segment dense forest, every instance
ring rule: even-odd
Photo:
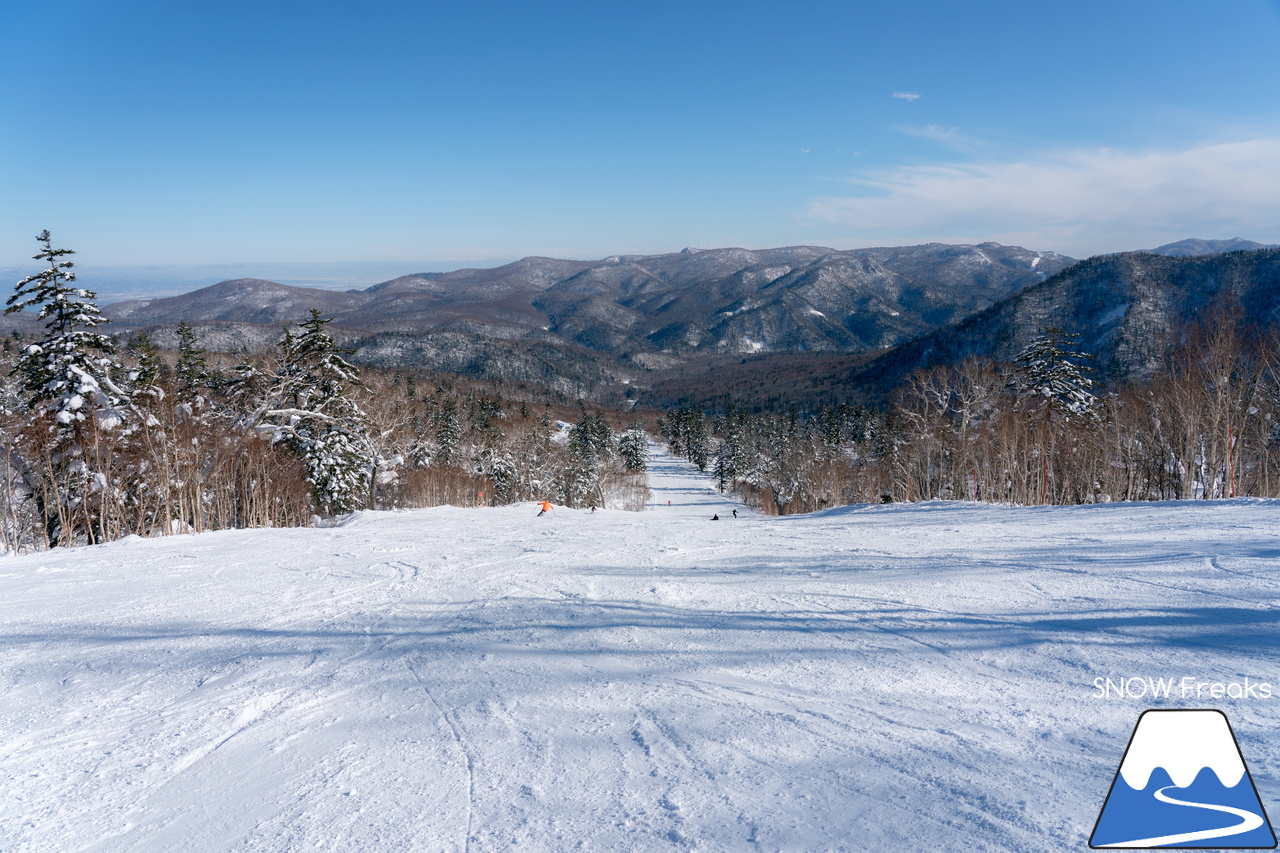
[[[520,397],[473,381],[461,386],[429,373],[356,368],[345,359],[318,312],[283,332],[273,352],[238,358],[204,352],[190,327],[179,325],[177,351],[163,352],[142,332],[120,345],[97,329],[103,323],[92,292],[75,287],[67,249],[55,249],[46,231],[40,236],[48,269],[19,283],[7,310],[37,310],[46,332],[34,341],[14,332],[0,344],[0,433],[7,449],[0,464],[0,547],[10,551],[106,541],[133,534],[152,535],[237,527],[304,525],[362,508],[385,509],[446,504],[470,506],[545,499],[573,507],[595,505],[640,509],[645,501],[646,433],[614,416],[538,396],[535,388]]]
[[[1238,312],[1223,306],[1181,335],[1181,342],[1154,379],[1102,389],[1090,377],[1088,354],[1077,351],[1072,336],[1048,328],[1009,365],[982,359],[915,372],[883,409],[844,405],[803,413],[753,413],[732,407],[712,416],[692,407],[668,412],[660,426],[670,447],[710,473],[724,491],[735,491],[766,512],[784,514],[866,501],[965,500],[1025,505],[1265,496],[1280,494],[1280,350],[1275,335],[1243,325]]]

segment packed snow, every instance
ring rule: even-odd
[[[651,466],[651,504],[644,512],[556,510],[536,518],[536,506],[359,513],[330,528],[227,531],[53,551],[0,559],[0,851],[439,851],[680,850],[1055,851],[1084,848],[1139,714],[1148,707],[1220,708],[1228,715],[1264,804],[1280,795],[1280,673],[1276,673],[1280,501],[1241,501],[1016,508],[945,503],[858,506],[784,518],[761,517],[718,495],[689,465],[658,455]],[[1238,688],[1246,681],[1276,685],[1265,698]],[[1153,679],[1162,678],[1170,698],[1151,699]]]

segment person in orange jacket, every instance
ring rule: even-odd
[[[552,504],[548,501],[544,501],[540,503],[540,512],[536,515],[539,517],[553,509]]]

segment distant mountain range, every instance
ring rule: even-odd
[[[455,332],[505,340],[544,341],[657,363],[701,353],[736,354],[801,351],[858,352],[884,349],[963,318],[1074,263],[1065,256],[988,243],[976,246],[932,245],[847,251],[804,246],[765,250],[720,249],[649,256],[616,256],[597,261],[571,261],[534,257],[496,268],[408,275],[359,291],[339,292],[297,288],[257,279],[236,279],[171,298],[121,302],[106,307],[106,314],[122,324],[149,326],[185,322],[281,325],[300,321],[312,306],[335,318],[334,327],[373,334]]]
[[[364,363],[425,367],[476,376],[534,382],[603,401],[640,397],[660,404],[708,400],[731,392],[737,399],[822,400],[884,394],[915,368],[981,355],[1008,360],[1043,326],[1056,325],[1078,333],[1104,376],[1145,376],[1169,349],[1171,330],[1182,328],[1225,294],[1243,304],[1251,318],[1275,324],[1280,293],[1280,252],[1238,238],[1231,240],[1184,240],[1149,251],[1075,260],[1061,255],[996,244],[919,246],[842,251],[806,246],[761,250],[719,249],[577,261],[532,257],[499,267],[402,276],[362,290],[341,292],[290,286],[258,279],[234,279],[175,297],[120,302],[104,307],[119,334],[148,327],[164,345],[172,345],[172,327],[182,320],[194,325],[207,348],[225,351],[262,349],[279,337],[280,327],[300,322],[313,307],[334,319],[332,328]]]
[[[1263,244],[1237,237],[1226,240],[1211,240],[1191,238],[1164,245],[1148,251],[1154,254],[1158,254],[1174,257],[1193,257],[1239,251],[1249,251],[1267,248],[1279,248],[1273,244]]]

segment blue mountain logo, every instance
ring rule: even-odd
[[[1225,714],[1215,710],[1148,710],[1140,716],[1090,839],[1090,848],[1271,849],[1278,844]]]

